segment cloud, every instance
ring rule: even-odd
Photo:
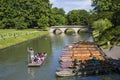
[[[50,3],[54,3],[58,1],[56,0],[50,0]]]
[[[53,7],[63,8],[66,12],[68,12],[74,9],[84,9],[88,11],[91,9],[92,9],[91,4],[91,0],[50,0],[50,1],[53,5]]]
[[[91,0],[81,0],[83,1],[78,0],[80,1],[66,1],[65,4],[72,5],[82,5],[80,4],[85,5],[90,5],[91,4]]]

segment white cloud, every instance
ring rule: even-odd
[[[72,5],[90,5],[91,4],[91,0],[86,0],[82,1],[69,1],[65,2],[65,4]]]
[[[54,3],[58,1],[56,0],[50,0],[50,3]]]
[[[66,12],[69,12],[70,10],[77,9],[84,9],[88,11],[90,10],[88,9],[92,9],[91,4],[91,0],[50,0],[50,1],[53,5],[53,7],[63,8]]]

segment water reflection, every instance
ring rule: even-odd
[[[34,80],[35,78],[35,72],[34,68],[28,68],[29,80]]]

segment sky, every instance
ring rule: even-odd
[[[91,4],[91,0],[50,0],[51,5],[52,3],[52,7],[54,7],[63,8],[65,11],[67,13],[72,10],[74,9],[78,9],[76,10],[80,9],[84,9],[88,11],[90,11],[91,8],[92,10]]]

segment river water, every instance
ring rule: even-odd
[[[63,34],[57,35],[52,34],[48,35],[24,42],[8,48],[1,50],[0,51],[0,80],[120,80],[119,74],[111,73],[113,74],[101,75],[87,76],[81,77],[83,76],[71,77],[57,77],[55,73],[57,68],[60,66],[59,63],[59,58],[61,54],[63,47],[74,42],[82,40],[83,41],[93,41],[92,36],[88,33],[82,33],[78,35],[67,35]],[[42,67],[31,67],[31,68],[27,66],[28,58],[28,54],[27,49],[28,47],[32,47],[34,49],[35,53],[40,52],[47,52],[48,54],[48,56],[46,60],[41,66]]]

